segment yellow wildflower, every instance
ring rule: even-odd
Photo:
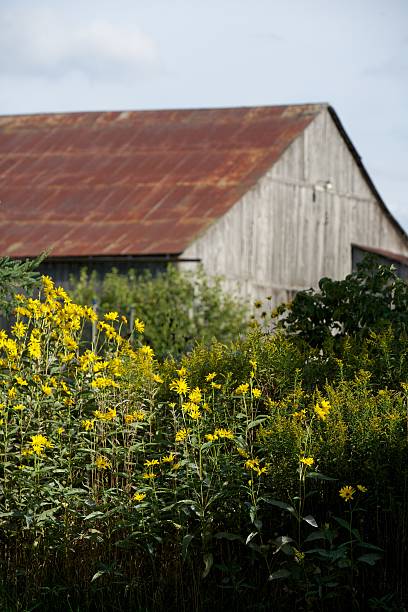
[[[95,420],[93,419],[85,419],[87,420],[82,420],[82,425],[85,430],[88,431],[94,428],[94,424]]]
[[[168,454],[170,455],[164,456],[161,458],[161,462],[163,463],[171,463],[174,461],[175,457],[176,456],[172,453]]]
[[[144,466],[146,467],[150,467],[155,465],[159,465],[159,460],[155,459],[151,460],[147,460],[144,462]]]
[[[40,387],[45,395],[50,396],[52,393],[52,389],[49,385],[45,384]]]
[[[330,405],[327,401],[323,400],[319,403],[316,403],[314,410],[314,411],[318,418],[325,421],[330,411],[331,406]]]
[[[116,418],[117,414],[115,407],[114,409],[110,409],[106,412],[103,412],[98,410],[94,411],[94,416],[98,419],[104,421],[111,421]]]
[[[42,274],[41,279],[43,286],[44,291],[46,295],[53,294],[54,292],[54,283],[50,276],[43,275]]]
[[[104,315],[105,320],[110,321],[114,321],[118,320],[119,315],[117,312],[113,311],[111,312],[109,312]]]
[[[68,350],[72,350],[74,351],[78,349],[78,343],[68,334],[64,334],[62,338],[62,343],[64,347]]]
[[[183,395],[187,393],[189,389],[186,380],[182,378],[181,378],[177,380],[173,380],[170,384],[170,389],[175,391],[178,395]]]
[[[220,438],[231,439],[235,438],[234,437],[234,435],[232,431],[224,428],[217,428],[214,433]]]
[[[227,429],[223,428],[216,428],[213,434],[208,434],[205,436],[208,441],[215,441],[219,439],[231,439],[235,438],[233,432]]]
[[[253,387],[252,392],[253,397],[258,398],[261,396],[261,392],[258,388],[254,388]]]
[[[306,412],[303,408],[302,410],[294,412],[292,415],[295,419],[302,420],[306,417]]]
[[[30,356],[31,357],[38,360],[41,358],[41,348],[39,336],[37,330],[33,330],[31,333],[29,342],[28,347],[28,352]]]
[[[206,376],[205,380],[208,382],[210,382],[214,380],[214,378],[218,375],[214,372],[211,373],[210,373]]]
[[[28,386],[28,381],[23,378],[17,375],[15,377],[16,382],[21,386]]]
[[[124,416],[124,421],[128,424],[132,423],[136,421],[144,421],[146,415],[144,411],[138,410],[140,411],[135,411]]]
[[[142,478],[147,480],[156,478],[157,476],[158,475],[153,472],[151,471],[152,472],[147,472],[143,474]]]
[[[17,321],[13,327],[12,326],[11,330],[17,338],[23,338],[27,329],[27,326],[22,323],[23,322]]]
[[[21,316],[26,316],[30,317],[31,315],[30,311],[26,308],[21,306],[17,306],[14,310],[15,314]]]
[[[176,370],[176,371],[180,378],[182,378],[186,376],[187,372],[186,368],[184,367],[179,368],[181,369]]]
[[[154,354],[154,353],[153,349],[149,346],[147,345],[143,345],[139,350],[142,355],[144,355],[149,358],[153,358]]]
[[[98,323],[98,327],[99,329],[104,331],[108,339],[115,339],[119,341],[120,336],[118,336],[117,332],[113,326],[102,321]]]
[[[301,457],[300,460],[300,462],[307,466],[311,467],[314,463],[314,458],[310,457]]]
[[[154,374],[153,376],[153,380],[158,383],[162,383],[164,382],[162,378],[158,374]]]
[[[63,435],[61,434],[64,433],[64,429],[63,427],[59,427],[57,430],[57,434],[59,435]]]
[[[18,355],[18,347],[16,343],[13,339],[9,339],[4,342],[4,346],[7,352],[8,359],[12,359]]]
[[[146,497],[146,494],[144,493],[137,492],[133,495],[132,499],[135,501],[139,502],[143,501]]]
[[[187,438],[188,432],[188,431],[190,431],[185,428],[182,429],[176,432],[175,439],[176,442],[183,442]]]
[[[8,396],[10,399],[14,399],[16,397],[17,393],[16,389],[14,386],[9,389],[8,390]]]
[[[60,383],[61,388],[66,394],[70,395],[71,393],[71,392],[68,386],[65,381],[61,380]]]
[[[260,465],[259,459],[255,458],[253,459],[248,459],[245,464],[245,466],[255,472],[259,476],[260,476],[268,471],[268,465],[266,465],[262,467]]]
[[[108,387],[112,387],[119,388],[119,384],[117,382],[110,378],[104,377],[100,377],[98,378],[97,378],[91,382],[91,387],[95,389],[104,389]]]
[[[217,383],[213,381],[211,383],[211,387],[214,389],[219,389],[221,388],[221,384]]]
[[[103,470],[111,467],[111,465],[109,461],[106,457],[100,455],[100,456],[97,457],[95,461],[95,464],[98,469],[103,469]]]
[[[359,491],[364,493],[367,492],[368,488],[363,485],[359,484],[357,484],[357,488]]]
[[[22,404],[17,404],[14,406],[14,410],[20,411],[24,410],[25,406]]]
[[[134,327],[137,332],[141,334],[144,332],[145,326],[144,322],[136,318],[134,322]]]
[[[97,362],[101,358],[92,351],[88,349],[84,352],[84,354],[79,357],[79,361],[81,368],[81,370],[86,371],[92,363],[93,364]]]
[[[182,404],[183,411],[185,411],[190,417],[194,419],[198,419],[201,418],[201,414],[199,406],[193,402],[187,402]]]
[[[38,434],[31,437],[31,445],[33,449],[34,453],[36,453],[39,457],[43,452],[45,448],[52,448],[53,444],[47,440],[47,438],[41,434]]]
[[[189,398],[193,403],[198,404],[201,402],[202,398],[201,392],[199,388],[200,387],[196,387],[190,392],[189,397]]]
[[[248,392],[249,388],[249,384],[248,383],[244,383],[240,385],[235,389],[235,393],[238,395],[244,395]]]
[[[352,500],[354,495],[356,491],[355,490],[352,486],[347,485],[347,486],[342,487],[339,491],[339,495],[347,502]]]

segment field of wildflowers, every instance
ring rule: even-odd
[[[130,330],[127,318],[112,310],[99,319],[91,307],[75,304],[66,293],[45,276],[37,298],[18,295],[11,329],[0,332],[0,446],[2,473],[0,496],[0,606],[2,610],[200,610],[212,609],[265,610],[318,610],[369,609],[402,610],[408,594],[404,577],[408,529],[407,408],[408,385],[385,368],[382,379],[370,354],[370,345],[392,354],[393,338],[390,329],[365,345],[360,363],[350,358],[347,338],[340,352],[318,366],[322,353],[306,352],[283,333],[266,334],[255,324],[245,339],[232,343],[197,347],[180,361],[157,361],[151,347],[144,343],[144,323],[136,317]],[[406,348],[399,353],[400,373],[405,372]]]

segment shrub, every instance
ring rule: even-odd
[[[27,292],[32,291],[34,287],[39,285],[40,276],[37,269],[47,254],[44,254],[34,259],[22,261],[16,260],[12,260],[6,257],[0,258],[0,316],[9,315],[12,309],[16,306],[14,296],[19,291],[23,291]]]
[[[292,304],[280,306],[277,310],[279,317],[278,326],[292,336],[300,337],[312,346],[322,348],[327,340],[337,341],[346,336],[356,337],[360,339],[367,338],[374,333],[380,333],[391,326],[396,336],[402,335],[406,336],[408,329],[408,283],[396,275],[393,266],[378,265],[374,256],[368,256],[357,267],[357,271],[347,276],[344,280],[336,281],[329,278],[322,278],[319,282],[319,291],[311,290],[297,292]]]
[[[97,303],[100,314],[114,310],[125,313],[131,323],[135,313],[145,322],[147,331],[146,340],[160,357],[171,355],[177,357],[193,348],[197,341],[208,343],[215,338],[222,342],[228,342],[235,339],[246,330],[248,314],[247,306],[223,292],[220,278],[209,278],[200,267],[196,272],[182,272],[173,266],[168,266],[165,272],[161,272],[154,276],[149,270],[138,274],[134,269],[126,275],[121,275],[114,269],[100,281],[95,273],[88,275],[86,269],[82,270],[79,282],[73,282],[72,297],[81,304]]]

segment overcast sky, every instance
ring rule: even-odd
[[[328,102],[334,106],[385,202],[408,232],[408,0],[69,0],[0,0],[0,114],[70,111],[236,106],[315,102]]]

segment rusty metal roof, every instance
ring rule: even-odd
[[[322,109],[321,105],[286,106],[222,109],[76,113],[0,117],[0,254],[16,257],[34,256],[45,250],[57,257],[179,254],[214,221],[225,213],[251,188]]]

